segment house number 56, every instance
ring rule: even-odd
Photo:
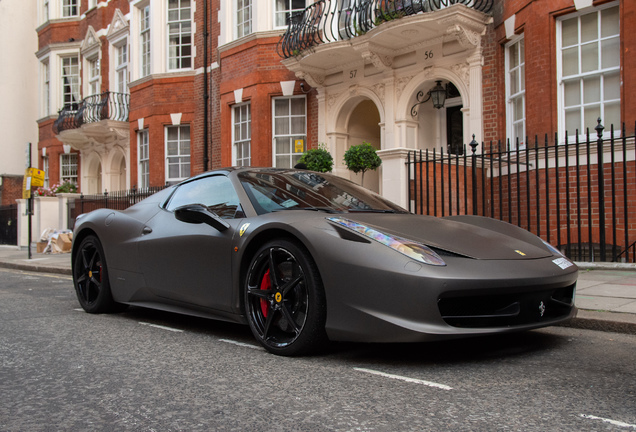
[[[424,54],[424,59],[427,60],[433,58],[433,51],[425,51]]]

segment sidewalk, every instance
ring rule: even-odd
[[[572,327],[625,333],[636,334],[636,265],[628,264],[598,263],[579,263],[579,274],[575,302],[579,310],[577,316],[568,325]],[[35,247],[32,248],[32,259],[28,260],[28,251],[14,246],[0,246],[0,267],[31,271],[71,275],[71,262],[70,253],[62,254],[35,254]]]

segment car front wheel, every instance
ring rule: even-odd
[[[321,349],[327,341],[325,330],[326,306],[324,291],[317,267],[308,252],[296,242],[283,239],[267,243],[258,250],[251,262],[246,279],[244,292],[245,310],[251,330],[260,343],[269,351],[275,354],[290,356],[307,354]]]
[[[93,313],[102,313],[114,311],[116,305],[112,298],[108,276],[108,272],[103,250],[101,243],[97,237],[91,235],[83,239],[78,247],[73,262],[73,276],[74,284],[79,303],[86,312]]]

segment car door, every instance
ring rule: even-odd
[[[232,298],[232,276],[231,272],[232,238],[238,227],[243,214],[237,194],[229,179],[222,174],[195,179],[178,187],[160,212],[147,223],[139,243],[142,270],[148,288],[154,295],[162,298],[229,312]],[[174,212],[178,207],[190,204],[202,204],[227,222],[230,227],[222,232],[205,223],[188,223],[177,220]]]

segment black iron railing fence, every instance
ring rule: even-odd
[[[0,244],[7,245],[17,245],[17,227],[18,209],[16,204],[11,204],[13,205],[0,206]]]
[[[487,216],[506,221],[526,229],[555,245],[569,257],[578,261],[593,261],[636,262],[636,152],[634,135],[627,136],[624,124],[620,132],[612,130],[604,135],[600,120],[593,137],[588,130],[585,140],[559,141],[557,136],[537,139],[523,148],[512,148],[499,142],[490,142],[485,148],[473,140],[462,155],[445,153],[435,150],[422,150],[410,152],[407,162],[409,177],[409,209],[415,213],[440,216],[471,214]]]
[[[107,91],[100,94],[92,95],[87,97],[78,103],[67,105],[59,111],[58,119],[53,123],[53,131],[57,134],[65,130],[74,129],[78,128],[85,124],[98,122],[102,120],[111,120],[127,122],[129,117],[129,94],[112,92]]]
[[[470,8],[484,12],[489,13],[493,6],[495,0],[321,0],[314,3],[302,11],[290,16],[288,20],[288,26],[278,45],[278,52],[281,57],[288,58],[299,54],[305,50],[319,44],[333,42],[347,39],[364,34],[382,23],[423,12],[433,12],[457,4],[462,4]]]
[[[74,200],[69,200],[67,213],[68,217],[68,225],[70,229],[73,229],[76,217],[80,215],[101,208],[105,208],[117,210],[124,210],[166,187],[165,185],[158,187],[152,187],[141,189],[134,188],[129,190],[110,192],[106,191],[102,194],[88,195],[81,194],[80,197]]]

